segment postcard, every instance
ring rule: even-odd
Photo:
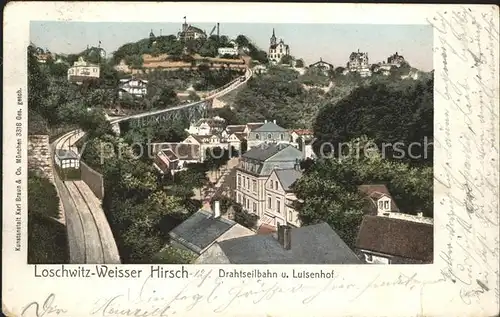
[[[273,3],[12,2],[6,6],[4,30],[3,231],[2,309],[6,316],[480,316],[493,316],[499,312],[499,7],[482,5],[401,5]]]

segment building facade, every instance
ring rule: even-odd
[[[118,95],[119,93],[119,98],[123,98],[125,95],[129,95],[137,98],[141,98],[147,95],[147,86],[148,82],[147,80],[137,79],[131,78],[133,79],[120,79],[119,90]]]
[[[387,58],[387,64],[399,67],[404,63],[405,63],[405,60],[403,56],[398,54],[398,52],[395,53]]]
[[[271,122],[266,120],[264,124],[257,128],[253,129],[248,132],[247,143],[248,141],[248,149],[259,146],[265,143],[272,143],[276,144],[281,143],[290,143],[290,135],[289,131],[277,125],[275,120]]]
[[[300,227],[300,221],[297,213],[294,207],[294,203],[297,199],[291,187],[302,175],[299,162],[297,161],[293,169],[274,169],[273,171],[264,184],[266,201],[263,216],[260,220],[266,224],[277,228],[281,225],[288,225],[294,227]]]
[[[362,77],[367,77],[371,75],[370,67],[369,62],[368,53],[364,52],[360,52],[358,48],[358,52],[352,52],[349,58],[349,60],[347,64],[347,69],[351,72],[355,72],[359,73]]]
[[[290,169],[295,167],[296,162],[302,158],[302,152],[288,144],[263,144],[261,147],[257,147],[250,150],[241,156],[239,164],[236,168],[236,186],[235,195],[237,202],[241,204],[245,210],[258,216],[263,219],[266,208],[266,182],[274,169]]]
[[[207,37],[205,31],[201,30],[201,29],[188,24],[184,20],[181,31],[178,34],[178,39],[182,41],[185,41],[199,39],[206,39]]]
[[[218,54],[219,56],[230,55],[235,56],[239,55],[238,49],[237,48],[227,47],[221,47],[223,48],[218,48]]]
[[[67,73],[68,81],[76,83],[81,83],[86,80],[93,79],[98,79],[100,76],[100,69],[99,65],[89,63],[84,60],[82,56],[76,61],[75,61],[73,66],[69,68]]]
[[[273,33],[270,39],[270,43],[268,55],[268,59],[273,62],[277,62],[276,63],[280,62],[283,57],[286,56],[290,55],[290,50],[289,45],[285,44],[282,38],[278,42],[275,35],[275,31],[273,28]]]

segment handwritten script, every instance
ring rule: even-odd
[[[495,26],[495,10],[485,13],[476,13],[467,7],[460,10],[443,12],[429,20],[438,36],[438,48],[441,58],[442,70],[435,75],[441,80],[436,82],[435,111],[439,129],[443,134],[434,142],[442,151],[443,157],[437,156],[439,169],[434,176],[439,189],[439,202],[442,211],[447,213],[445,228],[448,236],[446,247],[439,254],[439,262],[445,264],[441,269],[442,276],[459,286],[459,296],[466,305],[479,304],[485,294],[492,293],[498,305],[499,222],[498,187],[499,176],[498,159],[499,155],[498,144],[498,70],[496,64],[498,60],[497,44],[499,39],[498,26]]]

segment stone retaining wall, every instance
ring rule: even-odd
[[[84,181],[98,199],[102,200],[104,196],[104,189],[103,176],[99,173],[90,167],[82,161],[80,161],[81,177],[82,181]]]
[[[28,169],[37,171],[40,175],[49,179],[54,184],[54,178],[52,164],[52,160],[49,139],[49,135],[28,135]]]

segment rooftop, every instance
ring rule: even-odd
[[[275,123],[273,122],[266,122],[261,126],[251,131],[254,132],[286,132],[287,130],[281,127]]]
[[[329,225],[325,223],[313,225],[291,229],[291,248],[288,250],[284,249],[272,233],[255,235],[222,241],[217,243],[231,264],[361,264],[360,260]]]
[[[242,155],[243,158],[246,158],[260,161],[264,161],[270,158],[291,145],[283,143],[277,144],[270,144],[262,143],[261,145],[251,148],[249,151]]]
[[[370,216],[368,215],[363,217],[357,239],[356,248],[410,259],[419,260],[430,263],[433,261],[433,246],[434,242],[433,235],[433,224],[428,224],[387,217]]]
[[[290,186],[298,179],[302,176],[302,172],[300,170],[294,169],[276,169],[275,172],[284,190],[286,191],[290,190]]]
[[[200,209],[190,217],[175,228],[169,233],[171,238],[196,253],[200,254],[203,250],[214,242],[218,238],[236,224],[235,222],[222,217],[214,218],[212,213]]]

